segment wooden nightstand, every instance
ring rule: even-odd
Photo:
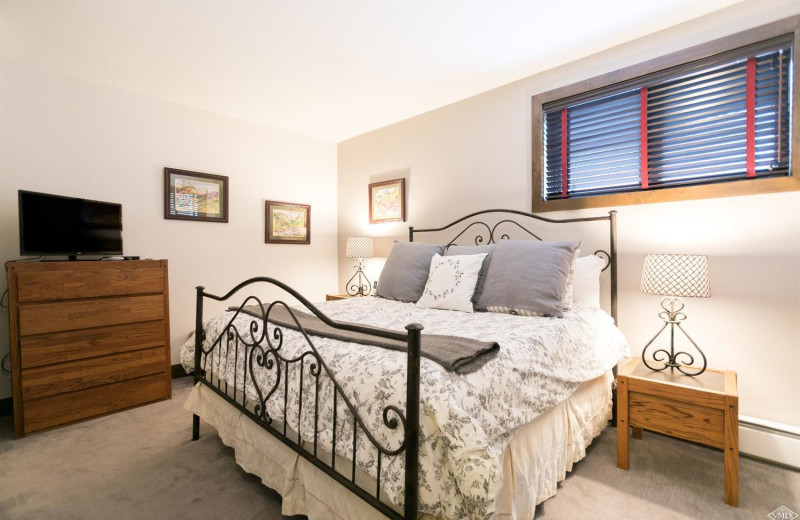
[[[354,296],[347,294],[327,294],[326,297],[326,301],[331,301],[342,300],[350,298],[353,298]]]
[[[722,449],[724,453],[724,499],[727,504],[738,507],[738,409],[737,376],[735,372],[708,369],[700,376],[690,377],[677,372],[671,373],[669,369],[659,372],[648,369],[639,358],[634,358],[619,374],[617,380],[617,467],[628,470],[629,427],[633,427],[633,436],[641,439],[642,429],[660,433]]]

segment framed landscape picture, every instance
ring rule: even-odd
[[[165,219],[175,219],[220,222],[228,222],[228,176],[216,175],[170,168],[164,168],[165,198],[164,215]]]
[[[265,242],[277,244],[310,244],[310,205],[272,201],[266,201],[266,233]]]
[[[369,221],[371,224],[387,222],[403,222],[406,220],[405,211],[405,178],[373,183],[369,184]]]

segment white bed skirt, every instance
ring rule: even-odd
[[[574,464],[585,456],[588,445],[604,429],[611,417],[611,382],[614,376],[610,373],[584,383],[566,400],[517,430],[502,455],[503,479],[496,496],[494,518],[498,520],[528,520],[533,518],[536,505],[555,495],[558,483],[564,479]],[[383,515],[321,471],[202,384],[196,384],[184,406],[217,430],[223,443],[234,449],[237,464],[249,473],[259,476],[264,484],[278,492],[283,497],[282,510],[283,515],[306,515],[311,520],[385,519]]]

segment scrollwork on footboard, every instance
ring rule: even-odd
[[[417,510],[419,419],[419,346],[421,325],[407,325],[408,334],[333,321],[295,291],[277,280],[262,277],[247,280],[222,297],[206,293],[202,287],[197,287],[197,311],[195,353],[195,381],[207,386],[285,444],[390,518],[416,518]],[[203,298],[225,301],[240,289],[256,282],[265,282],[280,287],[297,299],[323,322],[335,328],[408,342],[406,412],[391,404],[382,408],[379,420],[388,431],[393,431],[402,439],[396,447],[380,441],[365,422],[291,308],[281,300],[266,304],[254,296],[248,296],[228,320],[217,337],[207,343],[202,320]],[[404,515],[399,514],[381,499],[381,480],[384,458],[405,455],[405,492]],[[359,436],[365,437],[377,454],[374,494],[356,484]],[[326,453],[328,442],[321,448],[320,431],[321,406],[331,412],[330,419],[330,453]],[[300,333],[305,341],[302,351],[286,352],[284,327]],[[337,443],[337,435],[343,435],[344,427],[353,435],[348,452],[342,453],[341,442]],[[278,325],[273,317],[276,309],[284,309],[294,326]],[[337,454],[350,462],[346,475],[337,468]],[[242,313],[249,313],[247,331],[239,331]],[[199,417],[193,418],[193,440],[199,438]],[[313,393],[313,405],[308,401]],[[313,427],[313,435],[306,431]],[[382,438],[390,439],[388,432]]]

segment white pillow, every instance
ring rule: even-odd
[[[571,310],[574,302],[574,293],[575,271],[577,260],[580,254],[580,249],[576,249],[573,257],[570,263],[570,269],[567,276],[565,289],[562,298],[562,310],[564,311]]]
[[[606,264],[606,260],[596,255],[590,255],[578,258],[575,263],[573,294],[574,303],[588,305],[595,307],[600,307],[600,273]]]
[[[443,256],[436,254],[432,258],[428,279],[421,297],[417,302],[418,307],[461,311],[472,313],[473,309],[472,299],[476,286],[481,267],[486,253],[470,255],[463,255]]]

